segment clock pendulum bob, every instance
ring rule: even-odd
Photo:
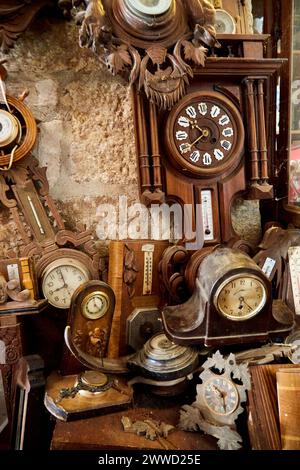
[[[228,248],[216,248],[204,258],[200,265],[196,281],[194,294],[186,303],[173,307],[167,307],[163,310],[162,315],[166,335],[176,343],[186,345],[196,344],[211,347],[223,345],[251,343],[267,341],[271,336],[286,336],[294,326],[294,320],[292,315],[282,319],[278,314],[278,308],[277,301],[272,302],[271,284],[268,278],[250,257],[241,251]]]

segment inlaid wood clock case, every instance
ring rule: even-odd
[[[218,38],[222,44],[221,53],[229,47],[229,51],[235,51],[226,57],[217,57],[213,51],[206,61],[205,67],[193,69],[194,76],[190,81],[186,95],[169,110],[161,110],[134,88],[133,93],[135,116],[136,142],[140,179],[140,187],[141,199],[147,204],[166,202],[170,203],[190,204],[193,208],[193,222],[195,227],[197,204],[209,203],[209,227],[206,227],[207,220],[203,220],[205,245],[224,243],[237,238],[231,223],[231,208],[234,200],[238,195],[247,194],[246,198],[264,200],[273,198],[273,189],[270,177],[274,156],[275,114],[276,108],[275,103],[277,76],[284,60],[263,58],[264,45],[267,37],[256,35],[247,43],[246,36],[236,35],[233,42],[229,35]]]

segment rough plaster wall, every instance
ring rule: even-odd
[[[47,166],[51,193],[58,204],[68,225],[73,228],[79,223],[95,229],[97,222],[96,210],[100,203],[117,203],[119,195],[129,196],[129,204],[138,200],[138,191],[132,110],[129,87],[120,77],[111,77],[91,52],[78,46],[78,31],[75,25],[54,19],[41,19],[20,38],[15,47],[9,54],[7,68],[9,72],[7,86],[9,94],[18,96],[26,87],[30,92],[26,102],[39,122],[39,136],[34,152],[42,166]],[[255,203],[245,203],[238,201],[233,212],[233,220],[236,230],[247,239],[256,241],[260,232],[258,208]],[[14,228],[6,212],[0,213],[0,256],[4,255],[9,247],[15,244]]]

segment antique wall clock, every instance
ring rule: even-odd
[[[220,175],[228,170],[234,170],[240,159],[244,144],[244,128],[241,115],[234,103],[221,93],[208,90],[188,94],[174,107],[167,120],[165,133],[167,150],[177,167],[189,174],[207,178]]]
[[[273,188],[269,180],[270,167],[274,154],[275,115],[266,111],[275,100],[276,80],[282,61],[277,59],[265,59],[254,51],[247,57],[208,57],[204,69],[196,68],[186,95],[168,111],[160,110],[135,92],[134,97],[137,154],[140,173],[140,191],[142,200],[149,205],[154,202],[178,202],[182,205],[189,204],[194,208],[193,222],[195,227],[197,204],[202,204],[202,214],[205,244],[210,245],[227,242],[237,237],[231,222],[231,208],[235,198],[243,193],[250,199],[273,199]],[[236,37],[236,44],[242,44],[242,37]],[[149,132],[145,126],[148,118],[150,123]],[[261,38],[262,45],[265,38]]]

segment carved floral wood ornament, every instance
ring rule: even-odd
[[[217,46],[216,35],[214,27],[215,9],[209,1],[204,0],[86,0],[60,0],[59,5],[66,10],[69,6],[76,21],[80,25],[79,38],[80,46],[90,48],[98,55],[100,59],[114,75],[120,73],[129,75],[130,84],[137,83],[139,90],[143,89],[149,99],[163,109],[170,109],[185,93],[189,80],[193,75],[192,65],[204,66],[207,52],[207,46]]]

